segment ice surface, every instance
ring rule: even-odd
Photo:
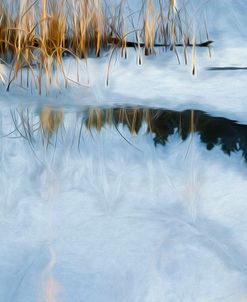
[[[37,301],[91,302],[145,301],[149,302],[166,301],[245,301],[247,296],[247,257],[246,222],[247,165],[238,153],[229,157],[216,148],[209,152],[201,143],[196,133],[183,142],[176,134],[170,136],[167,145],[154,147],[152,135],[147,135],[145,123],[137,136],[132,136],[126,128],[118,128],[122,135],[113,127],[105,126],[100,133],[80,127],[77,113],[69,110],[65,115],[64,127],[53,141],[57,146],[49,145],[47,150],[38,134],[32,146],[23,138],[13,138],[6,136],[1,138],[0,209],[0,301],[30,302]],[[14,128],[9,109],[1,109],[2,135],[9,133]],[[80,130],[82,134],[79,151],[77,146]]]

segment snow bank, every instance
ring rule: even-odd
[[[192,77],[191,54],[188,49],[188,66],[184,64],[182,50],[180,54],[181,65],[179,65],[174,53],[169,51],[164,53],[157,49],[157,55],[150,57],[142,56],[142,66],[137,66],[137,55],[135,51],[130,49],[128,53],[128,60],[122,59],[118,56],[116,64],[114,58],[111,63],[109,84],[108,88],[106,84],[107,72],[109,64],[109,54],[99,59],[89,58],[87,64],[82,60],[79,65],[80,85],[77,85],[70,81],[69,88],[64,90],[64,82],[61,78],[58,86],[55,82],[48,92],[43,88],[43,97],[38,96],[33,83],[27,88],[20,88],[17,81],[11,88],[9,93],[5,92],[5,87],[1,86],[0,102],[7,101],[8,103],[25,102],[56,103],[66,105],[82,105],[91,104],[95,105],[118,104],[133,104],[159,106],[170,109],[187,109],[191,108],[205,110],[212,114],[222,115],[245,122],[247,109],[246,104],[246,70],[207,70],[212,67],[246,67],[246,20],[244,13],[246,6],[245,1],[239,0],[235,1],[231,0],[226,3],[222,0],[216,1],[199,1],[190,1],[186,4],[192,18],[196,18],[197,24],[204,26],[204,17],[206,17],[208,30],[210,39],[214,40],[211,60],[207,49],[196,49],[196,75]],[[65,59],[64,63],[67,74],[73,80],[77,81],[77,65],[72,59]],[[133,11],[138,6],[138,2],[131,3]],[[181,8],[182,2],[177,1],[177,6]]]

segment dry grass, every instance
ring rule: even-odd
[[[14,0],[11,6],[5,4],[4,0],[0,0],[0,60],[9,66],[9,79],[4,79],[0,69],[0,78],[2,82],[6,81],[6,87],[8,91],[11,84],[20,73],[21,85],[24,85],[22,76],[23,68],[27,68],[26,77],[27,75],[26,86],[29,85],[30,72],[37,88],[41,94],[44,85],[42,79],[45,74],[46,90],[52,82],[54,69],[60,70],[64,76],[66,87],[69,81],[63,66],[63,55],[71,55],[77,60],[81,58],[87,59],[89,55],[98,57],[111,48],[112,52],[109,60],[109,65],[116,50],[120,49],[122,56],[127,57],[126,49],[130,46],[135,47],[138,52],[138,62],[141,63],[141,53],[140,49],[144,49],[144,54],[149,55],[155,53],[155,47],[160,46],[173,50],[178,57],[176,48],[181,45],[184,49],[185,64],[187,61],[187,54],[186,50],[188,46],[193,46],[193,59],[195,54],[194,49],[197,44],[195,38],[191,33],[189,19],[180,11],[176,9],[174,0],[143,0],[143,4],[139,12],[130,11],[127,0],[121,0],[118,6],[110,7],[102,0]],[[193,60],[193,75],[195,71],[194,60]],[[205,37],[208,38],[208,32]]]

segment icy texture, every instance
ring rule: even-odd
[[[21,138],[15,139],[7,137],[1,139],[0,210],[0,301],[31,302],[37,301],[94,302],[144,301],[149,302],[200,301],[246,301],[247,295],[247,242],[246,237],[247,223],[246,219],[247,211],[247,165],[238,153],[228,158],[217,148],[207,152],[195,133],[183,142],[175,135],[171,136],[167,145],[155,148],[151,136],[146,134],[146,125],[142,127],[140,134],[134,137],[124,128],[119,130],[129,143],[113,128],[105,127],[100,133],[83,127],[79,153],[77,146],[80,127],[75,113],[69,113],[65,120],[66,132],[58,133],[56,149],[50,145],[47,151],[38,139],[34,146],[35,156],[27,142]],[[2,110],[2,126],[5,134],[14,128],[8,110]]]

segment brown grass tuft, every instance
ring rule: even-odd
[[[144,55],[149,55],[155,53],[155,47],[160,46],[173,50],[178,57],[176,46],[184,46],[184,57],[187,64],[186,47],[193,46],[193,52],[196,45],[195,37],[191,33],[186,12],[178,11],[174,0],[143,0],[143,4],[139,12],[129,11],[128,1],[122,0],[118,6],[110,7],[102,0],[17,0],[13,2],[12,9],[2,1],[0,5],[0,61],[10,64],[7,87],[8,91],[13,81],[20,75],[21,85],[23,85],[23,68],[27,68],[27,87],[29,83],[29,74],[30,72],[40,93],[43,91],[43,74],[46,79],[46,91],[52,82],[54,69],[59,69],[64,76],[66,87],[69,81],[63,66],[63,56],[70,55],[77,60],[81,58],[87,59],[90,54],[97,57],[111,49],[113,50],[109,60],[109,65],[118,48],[123,57],[127,57],[126,47],[134,47],[138,53],[138,63],[141,64],[141,47],[144,51]],[[205,31],[207,39],[209,34]],[[193,67],[193,74],[196,68]]]

